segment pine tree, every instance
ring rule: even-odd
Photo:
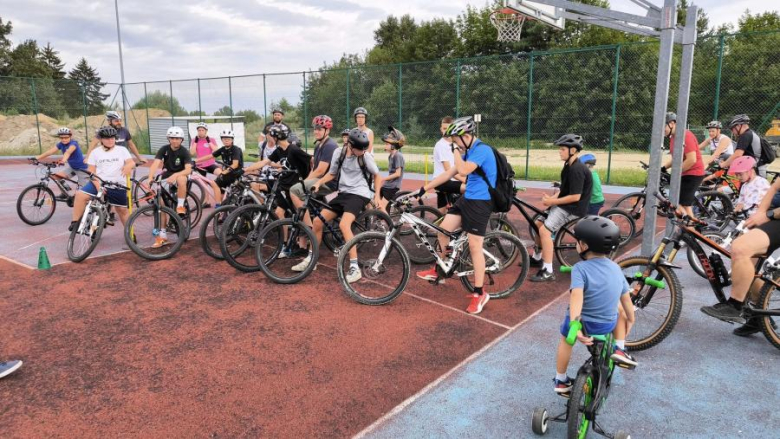
[[[52,79],[63,79],[66,74],[63,69],[65,65],[59,57],[59,52],[53,49],[49,43],[40,51],[40,60],[44,62],[50,69]]]
[[[9,73],[10,58],[11,42],[9,38],[12,31],[12,24],[10,21],[4,24],[2,18],[0,18],[0,75],[8,75]]]
[[[96,70],[87,63],[86,59],[81,58],[75,68],[68,73],[68,78],[82,84],[84,88],[85,96],[78,97],[86,101],[87,114],[93,115],[102,113],[104,109],[103,101],[110,95],[101,93],[101,89],[105,84],[99,76]]]

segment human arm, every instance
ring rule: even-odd
[[[70,145],[67,149],[63,154],[62,158],[59,161],[60,164],[64,164],[67,163],[70,157],[75,151],[78,147],[77,145]]]
[[[126,178],[132,175],[132,171],[136,166],[135,162],[131,156],[124,161],[124,166],[122,172],[122,176],[123,174]]]
[[[369,130],[367,134],[369,141],[369,146],[367,152],[372,153],[373,153],[374,145],[374,135],[373,130]]]
[[[682,172],[684,172],[688,170],[696,164],[697,160],[697,151],[692,151],[685,153],[683,161],[681,168]]]
[[[335,178],[335,175],[330,173],[326,173],[324,176],[317,180],[311,188],[311,192],[317,192],[321,186],[325,185],[331,181]]]
[[[374,176],[374,202],[377,206],[381,206],[380,202],[381,200],[381,190],[383,179],[381,175],[377,172]]]
[[[141,164],[143,164],[147,162],[147,160],[140,155],[139,151],[136,146],[132,140],[132,139],[128,138],[127,143],[129,149]]]
[[[254,163],[245,169],[246,170],[244,171],[248,173],[253,171],[262,169],[262,168],[272,162],[267,158]]]
[[[720,156],[726,151],[731,144],[731,139],[727,137],[722,137],[721,140],[716,149],[713,153],[709,163],[713,163],[717,161]]]
[[[57,153],[59,149],[55,147],[52,148],[35,157],[37,161],[39,161],[47,157]]]
[[[770,220],[767,216],[767,212],[772,202],[774,196],[780,188],[780,179],[776,179],[769,189],[763,197],[754,214],[747,219],[745,225],[749,228],[753,228],[768,222]]]
[[[580,319],[583,305],[584,296],[584,292],[583,288],[572,288],[570,291],[570,299],[569,306],[570,322]],[[592,337],[586,337],[580,329],[577,334],[577,340],[586,345],[591,345],[593,341]]]
[[[452,179],[457,173],[457,168],[453,167],[448,170],[444,172],[427,184],[423,186],[424,191],[427,191],[433,188],[435,188]]]

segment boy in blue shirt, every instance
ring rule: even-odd
[[[88,177],[84,172],[76,172],[80,170],[86,171],[88,166],[84,161],[83,154],[77,141],[72,139],[72,131],[66,127],[58,128],[58,136],[60,141],[52,148],[36,157],[38,161],[55,154],[61,152],[64,156],[56,163],[64,165],[64,169],[52,175],[56,179],[64,179],[74,175],[77,179],[80,188],[88,183]],[[67,201],[69,197],[68,193],[63,192],[55,197],[59,201]]]
[[[629,292],[629,287],[621,268],[608,257],[617,248],[620,241],[620,230],[610,219],[596,216],[587,216],[578,222],[574,230],[578,251],[583,260],[574,265],[571,273],[570,302],[560,332],[562,336],[559,343],[556,362],[556,376],[554,380],[554,390],[557,394],[568,397],[574,381],[566,375],[573,347],[566,342],[570,322],[579,318],[588,336],[579,331],[576,339],[587,346],[593,343],[592,335],[604,335],[612,332],[617,346],[611,357],[615,362],[634,368],[638,363],[624,351],[626,337],[635,320],[634,309]]]

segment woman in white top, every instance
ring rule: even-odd
[[[702,142],[699,146],[700,149],[709,146],[709,151],[711,156],[708,161],[710,164],[719,160],[724,160],[734,153],[734,146],[731,138],[721,133],[722,125],[720,121],[710,121],[706,127],[709,132],[709,137]]]

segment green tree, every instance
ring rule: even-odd
[[[61,79],[65,78],[66,74],[63,69],[65,65],[59,56],[59,52],[53,49],[48,42],[47,45],[40,51],[40,58],[49,68],[52,79]]]
[[[12,45],[9,37],[12,32],[13,27],[10,21],[4,24],[2,19],[0,16],[0,75],[9,75],[10,73],[9,69],[11,61],[10,56],[11,47]]]
[[[249,124],[262,119],[262,116],[258,114],[255,110],[247,109],[249,110],[242,110],[235,113],[236,116],[240,116],[244,117],[245,124]]]
[[[780,14],[776,11],[770,11],[758,14],[752,14],[747,9],[738,21],[738,26],[739,32],[767,31],[780,30]]]
[[[82,107],[82,113],[84,104],[88,115],[94,115],[101,114],[105,108],[104,101],[110,95],[106,93],[102,93],[102,89],[105,85],[95,68],[91,67],[88,63],[85,58],[81,58],[77,64],[68,74],[68,79],[81,87],[76,94],[70,97],[77,102],[82,103],[81,106],[74,106],[74,108]],[[71,116],[81,115],[80,111],[75,114],[71,114]]]
[[[169,94],[156,90],[147,94],[145,98],[139,99],[131,108],[136,109],[154,108],[171,112],[175,116],[185,116],[189,115],[188,111],[180,104],[177,98],[171,98]]]
[[[232,116],[233,112],[230,106],[224,106],[214,112],[214,116]]]
[[[41,58],[41,52],[39,46],[35,40],[28,39],[14,48],[10,54],[10,72],[11,76],[26,77],[38,77],[36,78],[50,77],[51,70],[47,64]]]

